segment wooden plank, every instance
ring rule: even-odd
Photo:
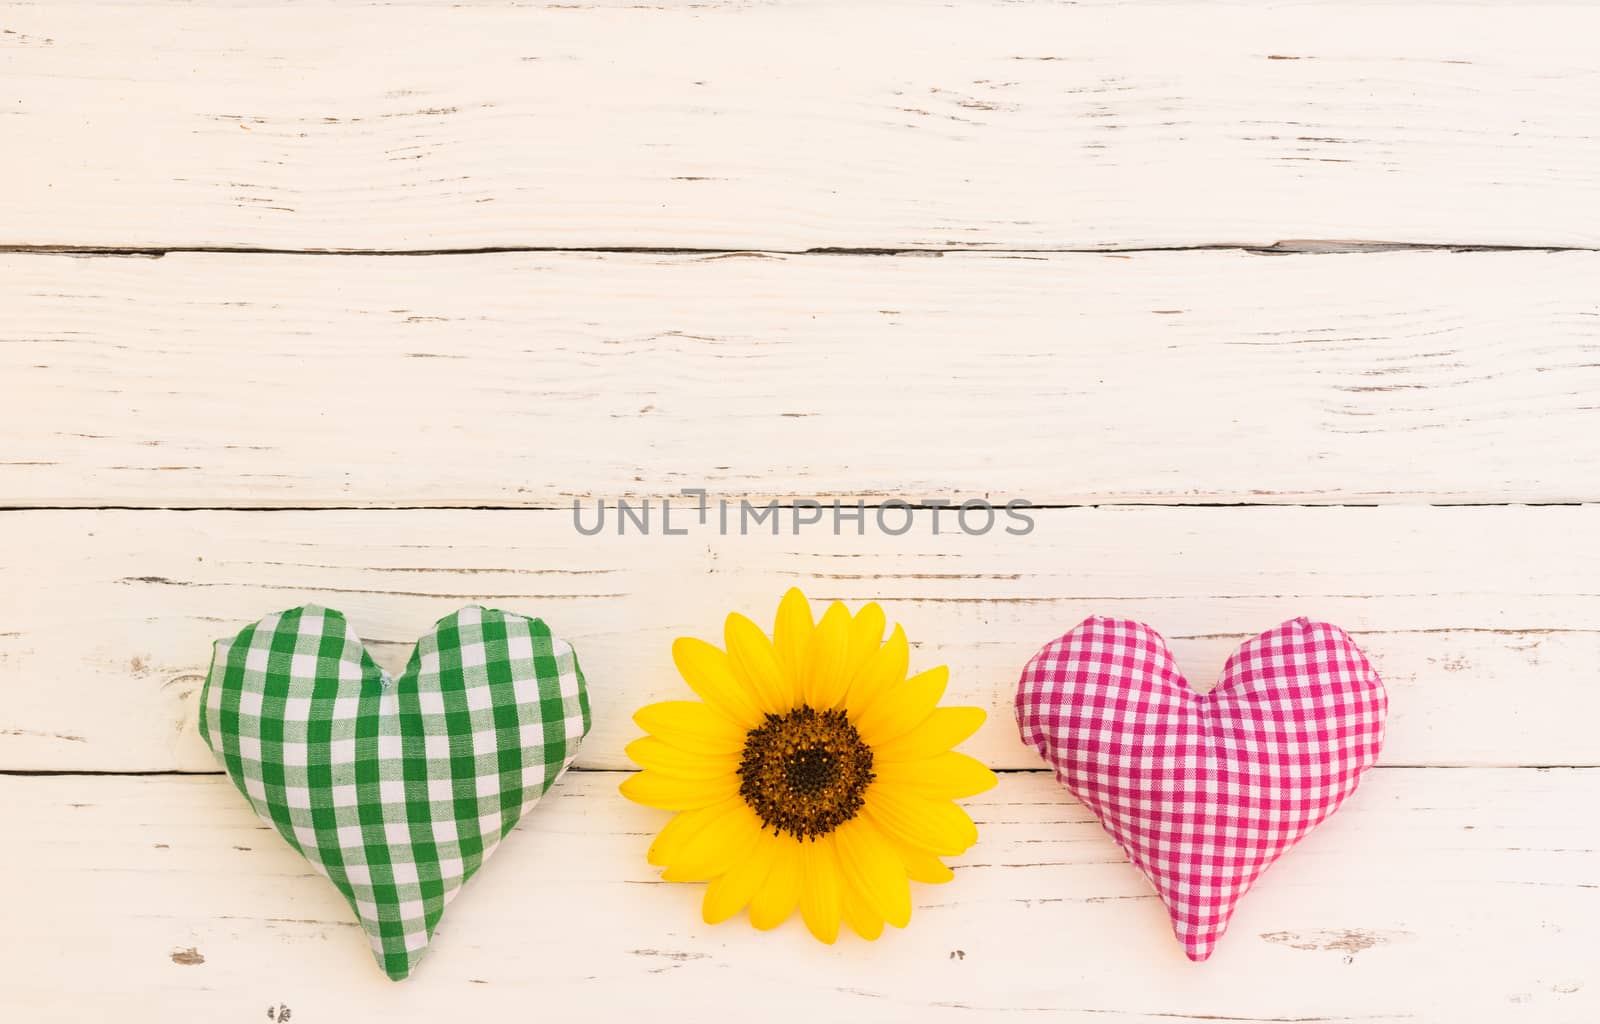
[[[1600,117],[1592,45],[1600,30],[1594,5],[1434,5],[1016,4],[994,1],[958,5],[748,4],[390,6],[379,19],[357,4],[281,7],[60,3],[7,7],[0,80],[8,160],[0,180],[0,244],[420,249],[505,245],[578,246],[1057,248],[1159,246],[1308,239],[1596,246],[1600,223],[1578,212],[1600,207]]]
[[[832,948],[818,946],[794,920],[770,935],[752,932],[742,920],[710,928],[699,921],[700,886],[659,883],[643,852],[665,815],[626,804],[614,791],[621,774],[573,773],[558,785],[449,909],[419,974],[401,985],[383,980],[335,890],[258,821],[224,778],[0,778],[0,794],[19,842],[8,843],[8,864],[29,884],[13,887],[0,951],[8,967],[7,1006],[26,1020],[259,1020],[265,1008],[289,1007],[293,1020],[433,1021],[445,1016],[518,1014],[533,1005],[606,1020],[703,1021],[707,1015],[776,1021],[1034,1020],[1117,1021],[1587,1021],[1600,1014],[1592,957],[1600,938],[1600,822],[1573,809],[1600,801],[1600,771],[1377,769],[1345,808],[1266,874],[1242,905],[1213,959],[1199,966],[1185,961],[1156,898],[1089,816],[1042,772],[1006,776],[992,793],[968,802],[982,835],[946,887],[915,886],[912,926],[869,945],[848,935]]]
[[[1298,614],[1328,619],[1355,632],[1392,689],[1385,764],[1600,765],[1594,666],[1600,662],[1599,505],[1590,507],[1103,509],[1040,510],[1030,536],[933,534],[926,514],[903,536],[845,534],[580,536],[565,511],[13,512],[0,519],[0,591],[17,597],[0,633],[0,770],[216,770],[195,732],[195,708],[213,641],[272,611],[311,600],[343,610],[386,667],[400,670],[418,633],[464,603],[481,602],[541,616],[577,646],[594,693],[595,723],[579,763],[592,768],[629,768],[621,748],[639,733],[630,716],[644,702],[688,696],[670,661],[670,641],[681,634],[720,640],[725,614],[736,609],[768,624],[783,588],[799,584],[816,599],[879,600],[914,642],[913,667],[951,666],[949,701],[987,706],[991,718],[967,748],[993,766],[1031,769],[1039,761],[1017,741],[1009,710],[1016,676],[1034,650],[1093,612],[1144,618],[1173,639],[1175,652],[1196,686],[1207,687],[1238,641]]]
[[[1104,502],[1406,502],[1572,501],[1599,498],[1600,254],[1407,253],[1276,257],[1209,252],[1015,259],[978,254],[893,258],[530,254],[421,258],[174,255],[158,260],[0,256],[1,502],[16,505],[568,505],[574,496],[674,495],[687,486],[726,496],[1018,498],[1041,504]]]

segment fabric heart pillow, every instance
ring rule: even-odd
[[[344,895],[369,938],[376,960],[392,980],[404,979],[414,970],[447,904],[573,760],[591,722],[585,684],[572,647],[554,638],[542,620],[470,606],[441,620],[417,643],[405,672],[393,679],[375,663],[339,612],[309,605],[265,617],[230,640],[219,641],[201,697],[200,733],[252,807]]]
[[[1093,616],[1040,650],[1024,668],[1015,701],[1020,736],[1054,766],[1058,779],[1097,816],[1104,828],[1154,885],[1190,960],[1208,959],[1242,896],[1274,861],[1337,809],[1375,762],[1382,744],[1387,701],[1383,683],[1345,631],[1326,623],[1297,618],[1244,643],[1227,661],[1217,686],[1204,696],[1190,688],[1161,636],[1141,622]]]

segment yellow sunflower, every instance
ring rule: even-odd
[[[771,639],[743,614],[728,615],[724,650],[698,639],[680,638],[672,645],[675,664],[700,701],[669,701],[642,707],[633,718],[649,735],[628,745],[627,754],[644,769],[621,785],[623,795],[646,806],[678,812],[654,839],[647,856],[668,881],[706,882],[703,918],[714,925],[747,908],[756,929],[774,928],[798,909],[814,937],[830,944],[844,921],[865,940],[878,938],[885,922],[903,928],[912,916],[908,880],[942,884],[954,876],[939,858],[961,854],[977,840],[976,826],[954,800],[991,789],[997,779],[980,762],[950,749],[978,730],[986,715],[980,707],[938,707],[949,673],[943,666],[907,678],[909,646],[899,625],[884,642],[885,613],[873,602],[853,615],[837,601],[815,623],[806,596],[792,588],[781,601]]]

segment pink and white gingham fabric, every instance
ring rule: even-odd
[[[1169,911],[1176,934],[1191,961],[1208,959],[1241,898],[1270,864],[1339,807],[1376,760],[1383,739],[1387,700],[1382,681],[1347,633],[1330,624],[1297,618],[1244,643],[1227,661],[1218,685],[1208,695],[1197,694],[1179,671],[1163,638],[1148,626],[1131,620],[1092,617],[1040,650],[1023,670],[1015,703],[1020,736],[1054,766],[1059,780],[1088,808],[1153,884]]]

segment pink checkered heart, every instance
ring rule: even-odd
[[[1020,676],[1015,713],[1022,738],[1054,766],[1058,779],[1097,816],[1105,829],[1154,885],[1190,960],[1208,959],[1243,895],[1273,862],[1338,808],[1379,756],[1388,701],[1382,681],[1345,631],[1326,623],[1297,618],[1244,643],[1227,661],[1217,686],[1204,696],[1190,688],[1161,636],[1141,622],[1093,616],[1037,652]]]

